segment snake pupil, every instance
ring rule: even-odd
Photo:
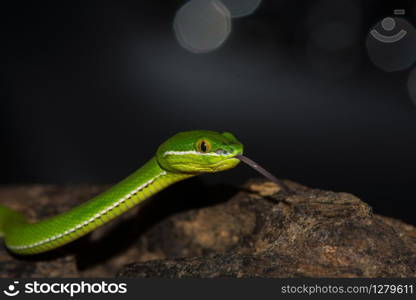
[[[207,150],[207,146],[205,141],[202,141],[200,145],[200,148],[202,152],[206,152]]]

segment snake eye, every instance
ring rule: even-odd
[[[204,140],[200,140],[199,142],[198,140],[197,147],[198,151],[204,153],[209,152],[211,149],[211,145],[208,141]]]

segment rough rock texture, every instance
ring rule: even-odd
[[[388,277],[414,277],[416,273],[416,228],[400,221],[373,214],[371,208],[353,195],[310,189],[295,183],[286,182],[295,193],[288,195],[282,193],[274,183],[253,180],[240,189],[221,186],[207,187],[197,180],[190,180],[171,187],[143,205],[94,233],[59,250],[27,258],[11,256],[5,249],[0,249],[0,277],[74,277],[79,276],[170,277]],[[0,202],[24,211],[33,220],[56,214],[82,202],[106,187],[85,187],[27,186],[29,187],[0,188]]]

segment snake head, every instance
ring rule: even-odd
[[[235,138],[233,134],[227,132],[221,133],[213,131],[201,130],[181,132],[173,136],[159,146],[156,156],[158,162],[162,169],[172,172],[197,174],[204,173],[211,173],[218,172],[230,169],[236,166],[240,161],[235,156],[243,153],[243,145]]]

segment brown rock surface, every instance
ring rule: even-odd
[[[309,189],[298,184],[287,182],[295,194],[284,195],[273,183],[262,181],[251,181],[241,189],[219,186],[206,187],[197,180],[188,180],[167,189],[143,205],[90,235],[56,251],[31,257],[20,257],[12,256],[2,248],[0,252],[0,277],[64,277],[91,276],[110,277],[114,276],[143,277],[272,277],[414,277],[416,273],[416,228],[400,221],[373,214],[371,208],[359,199],[350,194]],[[25,212],[33,220],[56,214],[83,202],[106,187],[76,186],[68,187],[46,186],[19,186],[0,188],[0,202]]]

